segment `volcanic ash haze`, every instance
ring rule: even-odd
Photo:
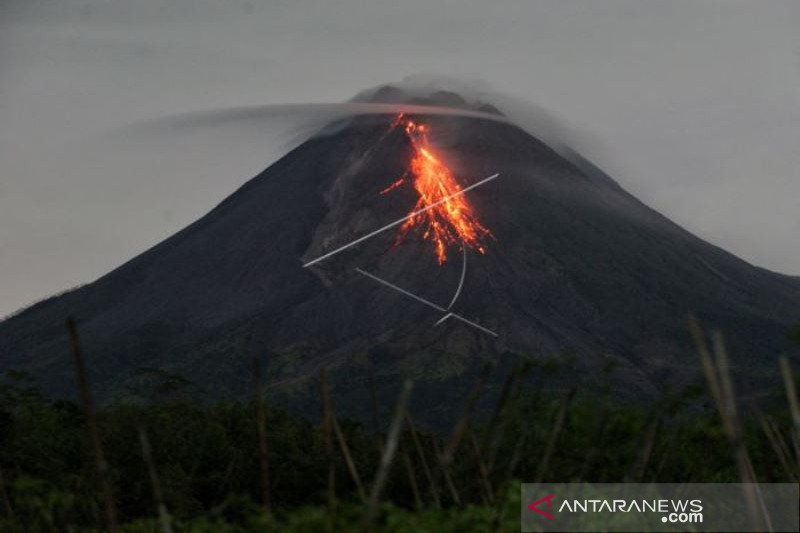
[[[194,392],[210,399],[250,394],[252,358],[259,354],[267,367],[268,390],[275,400],[303,413],[316,414],[318,370],[328,365],[341,415],[367,418],[370,364],[375,372],[382,405],[388,405],[405,377],[416,381],[414,400],[430,422],[450,420],[473,376],[486,361],[496,365],[490,389],[521,359],[562,362],[565,369],[552,375],[537,369],[533,377],[553,387],[566,381],[588,388],[609,384],[631,397],[644,399],[697,377],[697,360],[685,327],[688,312],[727,333],[738,379],[752,389],[767,381],[791,324],[800,320],[800,280],[755,267],[689,234],[624,191],[617,183],[574,153],[568,159],[513,124],[469,117],[415,115],[400,118],[424,127],[427,141],[454,181],[435,193],[438,200],[498,172],[499,177],[440,205],[444,214],[431,210],[306,268],[304,264],[437,200],[425,199],[413,161],[420,155],[418,131],[392,126],[398,116],[359,117],[341,121],[300,145],[236,191],[201,219],[95,282],[35,305],[0,324],[0,367],[31,370],[49,395],[75,394],[64,320],[70,314],[78,320],[96,394],[105,401],[120,399],[154,400],[142,378],[154,369],[182,375],[196,386]],[[446,309],[462,285],[450,311],[497,334],[493,336],[461,319],[440,320],[444,313],[366,276],[363,271]],[[466,104],[455,95],[441,93],[413,103]],[[397,101],[403,92],[388,87],[369,96],[377,101]],[[457,221],[468,220],[476,240],[469,242]],[[448,220],[454,209],[465,217]]]

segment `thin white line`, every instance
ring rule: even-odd
[[[389,287],[426,305],[442,312],[447,312],[446,309],[438,305],[397,286],[381,278],[359,268],[355,268],[355,271],[376,281]]]
[[[414,212],[402,218],[384,226],[374,231],[338,248],[304,264],[304,268],[311,266],[353,246],[402,223],[409,219],[436,207],[452,198],[465,193],[498,177],[500,173],[496,173],[446,197],[436,202]]]
[[[460,280],[455,293],[452,299],[447,307],[447,310],[451,309],[460,295],[465,280],[467,261],[467,250],[466,243],[462,240],[463,260],[462,265],[462,269],[461,273]]]
[[[455,313],[450,312],[446,309],[434,303],[397,286],[381,278],[359,268],[354,269],[359,273],[373,280],[397,291],[415,300],[441,312],[443,312],[449,315],[453,318],[457,319],[482,331],[495,337],[498,337],[498,334],[482,326]]]
[[[453,313],[449,312],[448,313],[438,320],[434,325],[435,326],[437,326],[441,324],[453,315],[451,314]]]

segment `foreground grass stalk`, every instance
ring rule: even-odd
[[[388,431],[379,467],[373,483],[368,502],[368,508],[364,523],[367,528],[371,527],[377,515],[380,497],[386,483],[393,460],[398,447],[398,443],[406,413],[407,405],[413,386],[411,381],[405,381],[396,405],[395,412]]]
[[[541,483],[548,470],[550,461],[555,450],[556,443],[565,424],[568,411],[577,391],[577,387],[571,387],[565,396],[562,401],[553,426],[550,433],[545,450],[542,456],[537,474],[535,478],[535,483]]]
[[[482,368],[474,385],[466,399],[460,416],[453,428],[450,439],[442,452],[434,440],[435,451],[437,460],[440,467],[439,472],[444,478],[453,500],[457,505],[461,505],[461,499],[449,473],[449,467],[453,460],[462,439],[469,425],[472,414],[489,374],[491,367],[487,362]],[[434,484],[438,484],[439,477],[436,476]]]
[[[415,506],[417,510],[422,510],[423,505],[415,473],[408,453],[404,450],[403,455],[403,459],[409,480],[410,487],[411,487],[415,502]]]
[[[749,500],[748,506],[754,505],[756,509],[755,517],[759,522],[759,526],[763,525],[767,531],[772,531],[770,518],[763,501],[753,466],[746,447],[737,408],[729,366],[729,358],[722,334],[718,331],[713,331],[713,344],[724,408],[727,413],[728,423],[731,433],[730,438],[734,448],[740,470],[740,479],[746,484],[744,489]],[[740,468],[745,468],[746,476]]]
[[[728,366],[728,356],[721,335],[715,332],[714,339],[714,358],[709,350],[702,330],[696,317],[689,315],[689,329],[694,338],[709,388],[723,424],[723,428],[734,453],[734,458],[742,485],[747,508],[748,517],[753,528],[759,530],[767,530],[768,518],[762,515],[755,486],[754,473],[741,432]]]
[[[145,427],[142,425],[138,425],[138,432],[143,458],[147,468],[156,505],[159,518],[159,523],[163,533],[172,533],[172,527],[171,518],[164,502],[160,481],[152,455],[151,448]]]
[[[266,433],[266,409],[264,404],[262,374],[260,361],[257,355],[254,359],[255,404],[256,412],[257,435],[258,441],[261,490],[262,505],[267,513],[271,513],[271,501],[269,467],[269,458]]]
[[[470,428],[468,432],[474,458],[482,484],[484,502],[488,505],[494,502],[494,495],[488,471],[482,455],[481,449],[474,431]]]
[[[323,367],[320,377],[320,391],[322,399],[323,415],[323,423],[322,427],[324,436],[326,452],[328,463],[327,501],[328,505],[329,515],[332,519],[336,506],[335,483],[335,459],[333,445],[333,426],[326,371]]]
[[[703,332],[698,321],[694,315],[689,315],[688,328],[694,340],[701,362],[702,367],[707,380],[707,384],[713,400],[719,409],[722,401],[719,381],[717,377],[717,371],[710,352]],[[726,419],[723,418],[723,424]]]
[[[791,454],[777,425],[766,417],[758,408],[754,406],[753,411],[756,415],[760,426],[779,462],[786,473],[788,478],[795,482],[798,481],[798,474],[797,469],[792,462]]]
[[[449,471],[449,465],[445,464],[442,451],[435,437],[432,442],[436,459],[439,467],[439,472],[444,479],[452,500],[457,505],[462,505],[462,503],[459,492],[456,488]]]
[[[496,430],[503,411],[509,400],[512,395],[518,377],[521,373],[521,367],[518,366],[513,369],[504,382],[496,404],[486,428],[486,432],[483,445],[483,449],[488,449],[492,443],[496,434]]]
[[[495,505],[493,511],[493,517],[491,531],[501,532],[501,526],[506,510],[505,502],[507,501],[509,492],[515,472],[521,458],[525,446],[533,430],[533,424],[525,426],[520,437],[517,441],[512,452],[506,471],[504,479],[499,483],[498,496],[495,501]]]
[[[661,479],[660,475],[671,456],[674,452],[675,447],[672,443],[679,442],[679,438],[681,433],[681,429],[670,431],[666,440],[661,447],[663,450],[661,458],[655,467],[652,473],[651,483],[656,483]]]
[[[661,423],[661,414],[657,411],[652,414],[652,416],[645,429],[642,446],[638,453],[631,471],[627,477],[627,481],[632,482],[642,482],[651,458],[657,435],[659,431]]]
[[[326,404],[326,408],[329,413],[330,421],[346,464],[350,476],[356,487],[359,497],[365,504],[367,500],[363,484],[351,454],[344,434],[339,424],[333,408],[329,387],[325,386],[324,391]]]
[[[90,390],[76,324],[72,318],[68,318],[66,323],[69,334],[71,346],[74,358],[77,379],[80,391],[81,400],[87,424],[87,431],[93,447],[94,460],[100,485],[101,493],[103,499],[106,527],[111,533],[118,532],[115,507],[111,485],[109,478],[108,465],[105,458],[93,401]]]
[[[786,356],[781,356],[779,360],[780,369],[782,376],[789,406],[792,423],[792,440],[796,456],[796,463],[800,468],[800,403],[796,389],[794,375],[789,361]]]
[[[428,482],[431,495],[437,508],[441,507],[441,500],[439,490],[432,471],[431,471],[418,434],[410,414],[407,414],[406,419],[407,426],[411,435],[413,443],[423,469],[423,472]]]
[[[483,452],[487,460],[487,470],[490,476],[494,469],[497,451],[499,447],[504,423],[505,419],[503,415],[508,404],[514,393],[518,380],[526,374],[530,369],[530,364],[526,363],[520,365],[516,365],[504,382],[494,410],[487,426],[485,436],[482,445]]]
[[[453,459],[457,451],[462,438],[469,425],[472,414],[488,376],[491,368],[488,363],[483,366],[479,375],[470,393],[466,399],[462,413],[453,429],[449,442],[443,453],[442,460],[445,465],[449,465]]]

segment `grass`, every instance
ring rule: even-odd
[[[127,531],[131,532],[212,531],[503,531],[519,529],[519,483],[527,481],[592,482],[797,482],[800,477],[800,422],[796,378],[786,357],[776,367],[783,380],[786,402],[779,405],[758,405],[737,400],[723,337],[690,322],[705,379],[651,406],[617,403],[613,395],[569,389],[548,395],[526,390],[520,377],[536,369],[517,367],[507,376],[495,409],[477,421],[473,410],[485,386],[488,366],[478,376],[449,432],[441,436],[418,429],[406,407],[413,390],[409,384],[398,398],[387,433],[379,435],[357,423],[338,417],[323,374],[320,381],[321,424],[296,418],[264,404],[259,378],[255,382],[251,401],[199,405],[182,399],[156,405],[113,405],[94,411],[87,382],[80,404],[43,398],[23,372],[7,372],[0,389],[0,531]],[[756,487],[747,497],[751,521],[766,526]],[[80,383],[80,343],[75,329],[73,340]]]

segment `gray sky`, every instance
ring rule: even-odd
[[[575,132],[575,144],[635,195],[688,229],[760,266],[800,275],[800,1],[564,1],[400,1],[92,0],[7,0],[0,4],[0,316],[76,284],[89,282],[196,219],[278,155],[291,124],[230,126],[176,136],[126,136],[125,125],[178,112],[255,104],[342,101],[365,88],[420,72],[482,80],[497,90],[544,107]]]

